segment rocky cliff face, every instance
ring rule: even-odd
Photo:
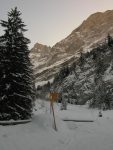
[[[53,78],[56,73],[58,72],[61,67],[66,65],[67,64],[71,63],[76,60],[77,57],[79,57],[81,52],[85,52],[89,51],[96,46],[97,46],[97,42],[98,43],[105,41],[105,38],[109,32],[111,36],[112,34],[113,36],[113,10],[108,10],[108,11],[101,13],[103,12],[98,12],[88,17],[87,20],[83,21],[83,23],[77,28],[67,37],[61,41],[57,43],[51,48],[44,45],[38,44],[39,43],[35,44],[35,45],[31,51],[30,56],[32,62],[34,66],[34,71],[36,78],[36,82],[42,81],[46,81]]]
[[[51,57],[51,47],[48,47],[48,46],[37,43],[36,43],[32,49],[31,50],[30,56],[32,64],[34,65],[34,69],[36,69],[33,71],[36,71],[41,69],[45,67],[46,67],[48,59]]]

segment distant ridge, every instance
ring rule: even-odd
[[[103,42],[108,33],[110,33],[112,37],[113,33],[113,10],[108,10],[104,12],[98,12],[91,15],[85,20],[83,22],[79,27],[72,31],[72,33],[64,39],[54,45],[52,48],[42,44],[36,43],[32,49],[30,55],[31,61],[34,66],[34,72],[36,79],[37,85],[38,83],[38,82],[51,80],[61,67],[71,63],[77,59],[77,57],[79,57],[81,52],[85,52],[90,51],[93,47],[97,46],[97,43]]]

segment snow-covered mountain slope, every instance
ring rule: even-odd
[[[67,37],[61,41],[55,44],[52,48],[47,46],[36,43],[34,47],[32,49],[30,55],[31,60],[34,66],[34,73],[36,77],[36,82],[41,81],[46,81],[54,77],[54,75],[58,72],[61,67],[73,62],[73,60],[74,62],[76,57],[79,57],[81,52],[85,52],[89,51],[96,46],[97,46],[97,42],[98,43],[105,41],[105,38],[109,32],[112,36],[113,34],[113,10],[109,10],[105,12],[98,12],[88,17],[87,20],[83,21],[83,23],[77,28]]]
[[[82,54],[80,58],[71,66],[70,67],[70,72],[64,77],[61,76],[66,72],[59,71],[61,72],[56,76],[52,86],[52,90],[53,89],[59,93],[62,93],[62,100],[66,100],[71,103],[76,104],[85,104],[87,101],[91,107],[96,107],[100,108],[101,107],[105,109],[109,109],[113,108],[113,99],[112,101],[113,93],[113,45],[113,40],[111,37],[112,43],[109,47],[108,43],[106,43],[93,49],[92,51]]]

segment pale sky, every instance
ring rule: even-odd
[[[100,11],[112,10],[113,8],[113,0],[0,0],[0,20],[3,19],[3,20],[7,18],[7,12],[11,10],[10,9],[15,7],[16,5],[18,8],[22,13],[22,17],[24,22],[27,26],[28,31],[27,31],[26,35],[31,41],[30,47],[31,47],[37,42],[50,46],[52,46],[67,36],[76,28],[83,22],[83,20],[93,13]],[[2,33],[2,29],[0,26],[0,36]]]

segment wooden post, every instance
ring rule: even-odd
[[[50,93],[50,114],[52,111],[53,116],[54,128],[56,132],[57,130],[56,123],[55,116],[53,103],[58,99],[58,95],[60,94],[56,93]]]
[[[54,127],[55,131],[57,131],[56,123],[54,110],[53,103],[52,101],[51,103],[51,107],[53,114]]]
[[[52,109],[52,104],[51,103],[52,103],[50,99],[50,113],[51,115]]]

